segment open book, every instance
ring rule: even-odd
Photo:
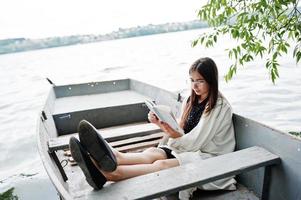
[[[174,130],[179,132],[182,133],[183,131],[177,122],[176,118],[175,117],[170,108],[170,107],[163,105],[158,105],[151,101],[147,100],[145,100],[145,103],[146,105],[149,109],[151,111],[157,116],[159,120],[164,122],[170,125]]]

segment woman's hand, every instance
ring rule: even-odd
[[[160,123],[160,122],[156,115],[152,112],[150,111],[148,114],[148,119],[150,122],[155,124],[159,126],[161,125],[159,125]]]
[[[182,136],[179,132],[175,131],[170,125],[164,122],[160,121],[160,125],[159,125],[161,129],[171,137],[173,138],[177,138]]]

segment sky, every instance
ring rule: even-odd
[[[133,27],[138,25],[157,24],[169,22],[182,22],[197,19],[197,11],[201,6],[201,0],[110,0],[107,1],[95,0],[7,0],[0,0],[0,39],[24,37],[27,38],[41,38],[54,36],[58,36],[82,34],[101,34],[110,32],[114,30],[118,30],[119,27],[124,28]]]

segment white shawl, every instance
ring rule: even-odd
[[[191,162],[202,162],[202,160],[215,156],[233,152],[235,147],[235,138],[232,120],[232,108],[226,99],[220,94],[216,104],[209,114],[203,113],[197,126],[188,133],[178,138],[166,138],[161,142],[159,146],[166,146],[172,150],[172,154],[176,157],[180,164],[180,166]],[[206,190],[214,190],[221,189],[234,190],[236,189],[235,185],[236,181],[233,177],[230,177],[199,186],[198,188]],[[196,188],[192,188],[181,192],[180,193],[180,199],[188,199]],[[183,109],[186,105],[187,99],[183,101],[182,112],[183,114]]]

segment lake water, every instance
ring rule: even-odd
[[[46,76],[58,85],[63,84],[97,81],[129,77],[155,85],[173,91],[181,91],[187,88],[188,69],[191,63],[198,58],[205,56],[212,57],[218,65],[220,74],[220,89],[231,103],[235,112],[286,132],[291,131],[301,131],[301,69],[290,56],[281,58],[280,79],[273,85],[263,64],[265,60],[257,60],[240,70],[231,82],[225,83],[222,76],[226,72],[230,62],[224,49],[231,47],[233,42],[225,38],[214,48],[208,49],[201,47],[191,48],[190,41],[202,32],[208,29],[199,30],[171,33],[96,43],[49,49],[5,55],[0,55],[0,149],[0,193],[11,187],[15,187],[15,193],[22,199],[57,199],[56,191],[49,180],[40,160],[37,150],[36,122],[51,86],[45,79]]]

